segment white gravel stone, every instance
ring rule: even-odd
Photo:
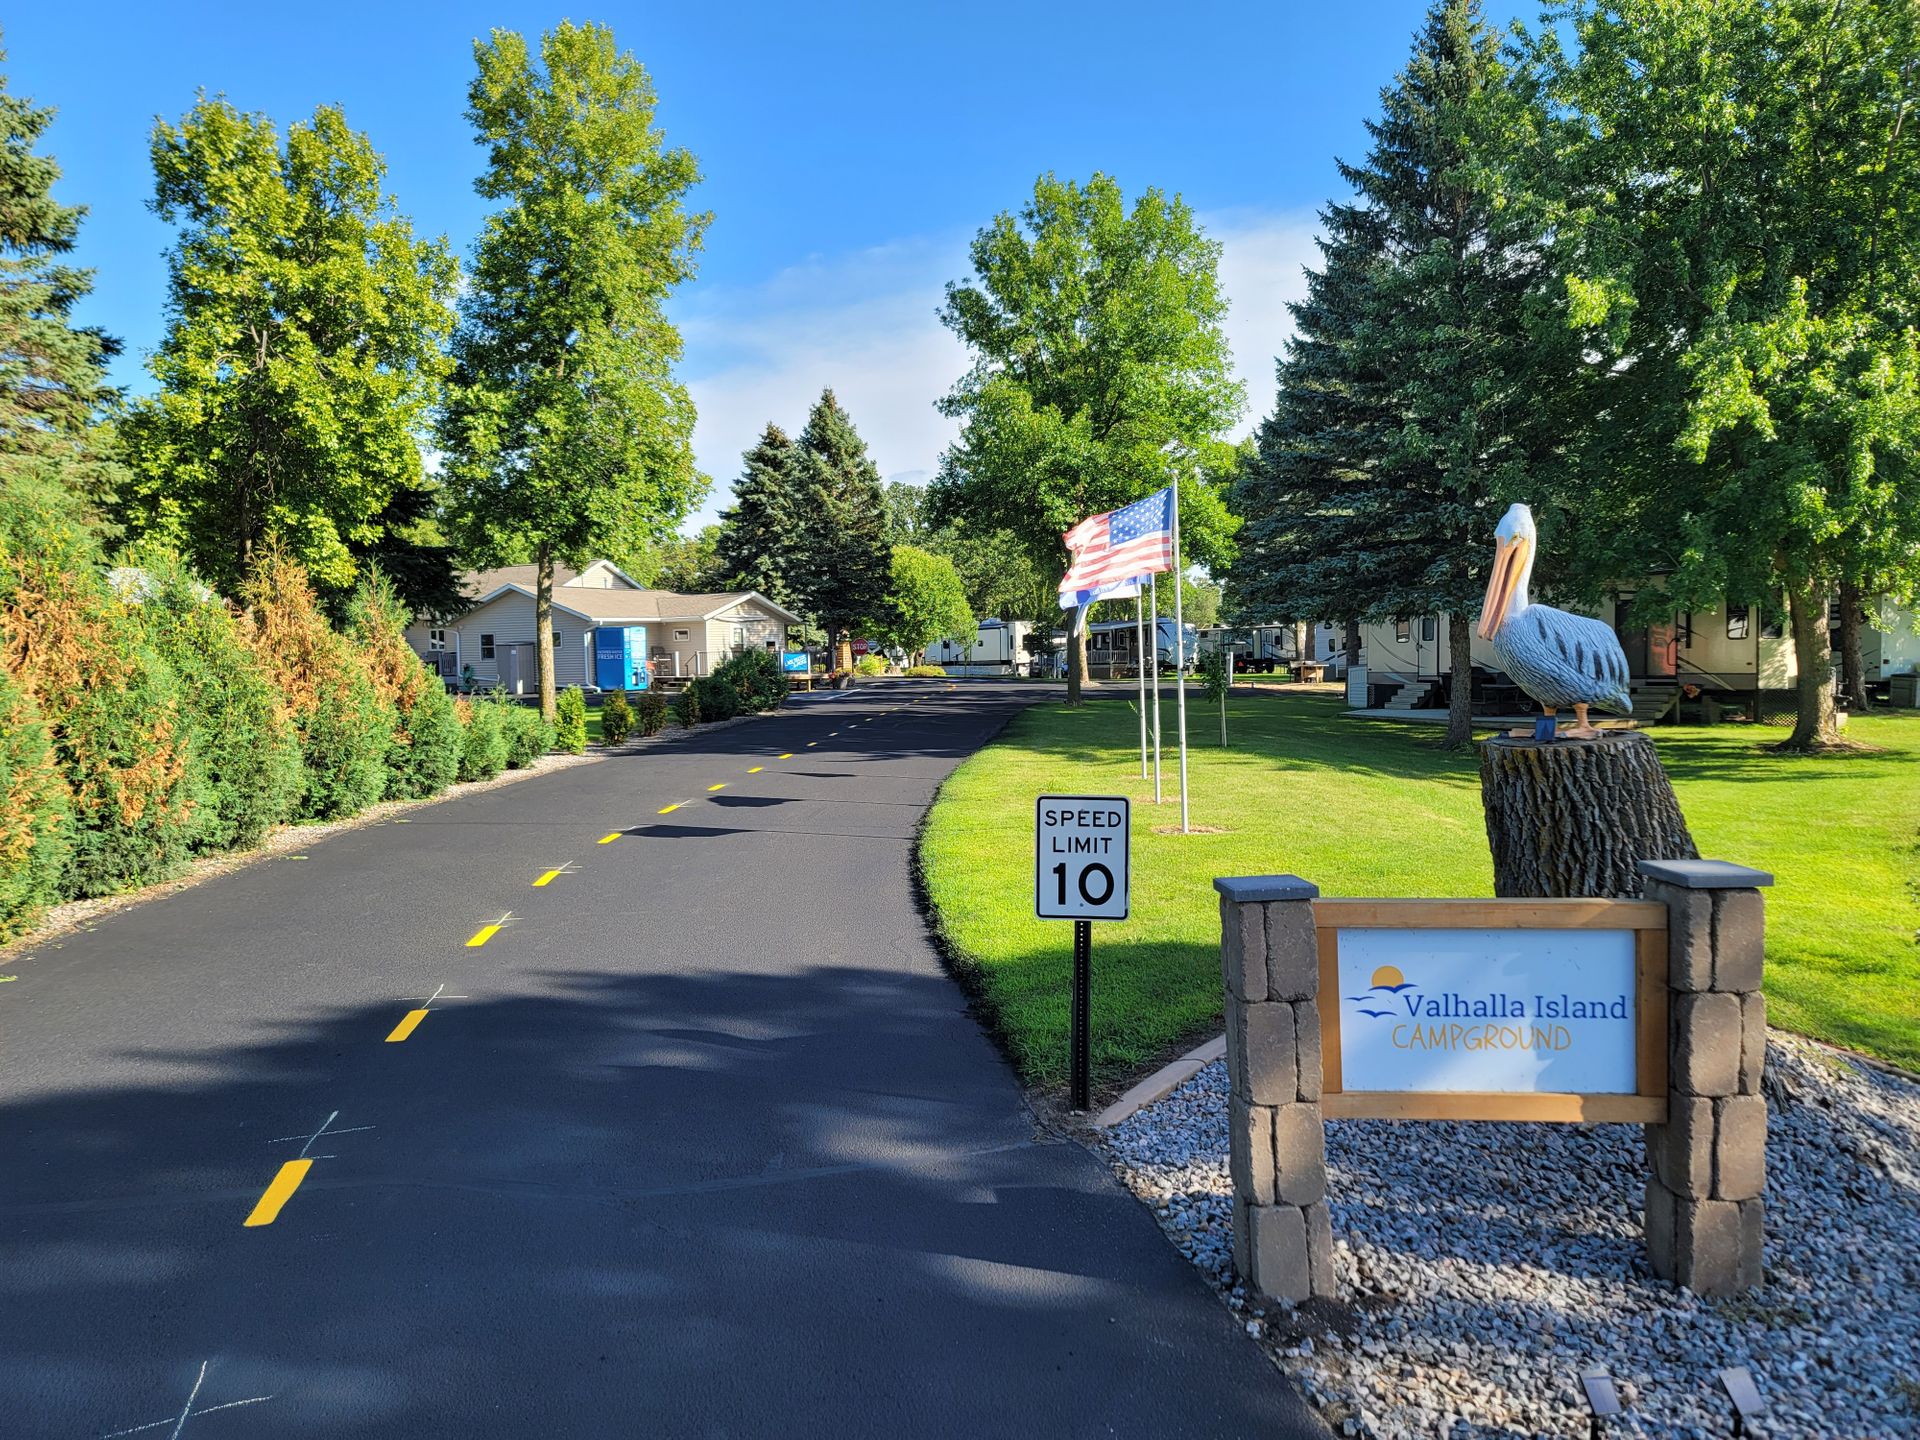
[[[1632,1413],[1614,1433],[1701,1440],[1728,1435],[1730,1411],[1714,1377],[1726,1366],[1750,1366],[1770,1407],[1754,1435],[1859,1440],[1920,1436],[1920,1084],[1860,1065],[1841,1052],[1773,1031],[1768,1056],[1769,1138],[1765,1285],[1747,1297],[1706,1301],[1653,1277],[1645,1256],[1641,1216],[1645,1167],[1641,1127],[1331,1120],[1326,1128],[1329,1186],[1342,1317],[1269,1314],[1256,1332],[1341,1434],[1410,1440],[1585,1434],[1586,1414],[1576,1378],[1584,1365],[1606,1366]],[[1103,1134],[1116,1171],[1243,1319],[1255,1314],[1233,1273],[1225,1064],[1213,1063],[1179,1089]]]

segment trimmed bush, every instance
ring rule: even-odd
[[[664,727],[669,713],[669,705],[664,696],[656,690],[649,689],[638,693],[634,705],[635,725],[642,736],[650,737],[659,734]]]
[[[577,755],[584,753],[587,741],[585,696],[580,687],[569,687],[557,696],[556,707],[554,748],[566,753]]]
[[[634,730],[634,713],[624,692],[615,691],[606,695],[601,708],[602,734],[604,742],[610,745],[623,744]]]
[[[500,702],[502,725],[506,748],[506,766],[512,769],[526,768],[553,749],[556,728],[546,722],[536,707]]]
[[[7,495],[0,491],[0,628],[6,643],[0,661],[38,708],[72,802],[71,844],[60,890],[65,897],[101,896],[170,875],[188,855],[196,811],[187,723],[174,671],[148,642],[141,622],[104,582],[96,549],[72,522],[26,494]]]
[[[398,724],[392,707],[381,701],[370,674],[345,638],[332,629],[319,607],[303,567],[278,551],[269,553],[256,567],[247,592],[254,648],[279,689],[300,741],[303,780],[293,816],[299,820],[324,820],[351,815],[382,798],[387,784],[386,756]]]
[[[455,700],[456,717],[462,728],[462,749],[456,777],[461,782],[488,780],[498,776],[507,764],[508,748],[503,726],[503,705],[496,701],[461,697]]]
[[[886,661],[878,655],[869,654],[858,657],[855,661],[853,668],[858,674],[869,677],[876,677],[884,674],[887,667]]]
[[[677,723],[687,730],[694,728],[702,719],[701,708],[697,697],[690,686],[676,694],[670,706],[671,712]]]
[[[387,579],[376,572],[357,589],[349,606],[347,632],[381,702],[391,711],[394,723],[384,755],[387,798],[422,798],[438,793],[455,780],[464,740],[443,681],[427,667],[405,640],[404,631],[410,618]]]
[[[30,927],[47,904],[57,900],[71,845],[71,803],[46,725],[28,692],[0,667],[0,940],[9,939]]]
[[[249,639],[250,619],[237,613],[205,586],[178,555],[156,544],[136,548],[128,565],[112,573],[115,587],[142,620],[149,641],[176,671],[190,734],[190,775],[198,802],[190,844],[199,853],[251,848],[290,815],[302,785],[299,738],[273,681]]]
[[[775,710],[783,704],[791,690],[791,681],[782,668],[778,656],[765,650],[751,650],[735,656],[716,669],[714,678],[724,681],[736,690],[743,710],[757,713]]]
[[[718,722],[734,718],[742,713],[743,703],[739,691],[729,682],[717,675],[698,677],[690,682],[685,693],[692,697],[701,723]]]
[[[931,664],[921,664],[908,667],[904,673],[907,677],[918,678],[945,678],[947,673],[942,666]]]

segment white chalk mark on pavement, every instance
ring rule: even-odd
[[[203,1361],[185,1404],[178,1415],[106,1433],[101,1440],[112,1440],[172,1425],[169,1440],[178,1440],[184,1432],[189,1419],[230,1409],[270,1401],[274,1396],[258,1396],[209,1406],[196,1410],[194,1406],[207,1375],[210,1361]]]

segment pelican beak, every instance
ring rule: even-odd
[[[1495,560],[1488,584],[1477,632],[1483,640],[1492,640],[1505,619],[1507,608],[1526,563],[1529,543],[1522,535],[1511,539],[1499,541]]]

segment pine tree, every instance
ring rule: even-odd
[[[799,440],[803,514],[794,586],[802,610],[816,618],[836,651],[836,668],[847,668],[851,663],[847,633],[881,612],[891,580],[891,554],[887,539],[887,511],[881,478],[852,422],[829,387],[814,406]]]
[[[801,450],[779,425],[770,422],[756,444],[744,454],[744,469],[734,488],[734,504],[722,513],[715,549],[715,567],[727,587],[753,590],[790,609],[796,602],[795,579],[802,567],[805,528],[804,467]]]
[[[105,379],[106,366],[120,346],[97,329],[73,325],[72,310],[92,289],[92,271],[67,265],[61,258],[72,250],[85,208],[60,204],[50,192],[62,173],[54,159],[34,152],[56,112],[8,92],[0,74],[0,486],[40,485],[49,496],[99,497],[105,467],[88,445],[89,429],[98,410],[114,396]]]
[[[1303,342],[1281,368],[1282,397],[1261,436],[1260,457],[1243,482],[1242,501],[1259,545],[1273,547],[1235,572],[1244,594],[1268,593],[1292,619],[1312,614],[1414,615],[1448,611],[1452,685],[1447,742],[1470,742],[1472,609],[1480,598],[1496,501],[1545,497],[1520,493],[1549,447],[1556,401],[1576,359],[1573,333],[1554,316],[1536,210],[1503,163],[1522,148],[1537,115],[1522,81],[1502,63],[1500,34],[1481,20],[1479,0],[1436,0],[1401,76],[1382,92],[1381,116],[1366,123],[1372,142],[1364,163],[1339,167],[1357,202],[1330,210],[1327,261],[1305,304]]]

